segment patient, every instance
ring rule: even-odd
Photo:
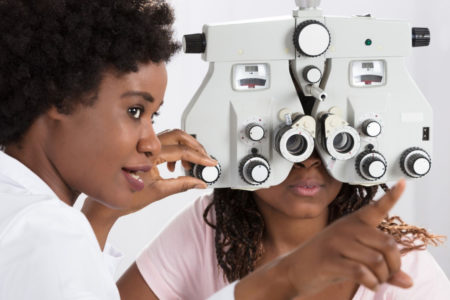
[[[295,269],[296,282],[302,282],[298,277],[304,273],[304,286],[319,285],[315,293],[306,293],[301,299],[450,299],[450,283],[431,255],[425,249],[428,244],[437,244],[440,238],[432,235],[424,229],[405,224],[398,216],[389,218],[382,215],[378,218],[366,213],[368,204],[372,202],[378,187],[353,186],[337,181],[328,174],[316,153],[303,163],[295,164],[286,180],[277,186],[252,192],[228,189],[215,189],[213,194],[201,197],[175,219],[144,251],[118,282],[122,299],[204,299],[231,282],[243,278],[267,263],[280,261],[277,257],[297,254],[296,261],[303,260],[303,270]],[[260,285],[255,281],[254,298],[270,282],[261,280]],[[387,193],[385,197],[392,193],[401,195],[404,185],[402,180],[394,190]],[[308,251],[299,251],[297,247],[302,244],[311,246]],[[259,295],[260,299],[271,299],[270,295]],[[274,283],[280,278],[273,276]],[[353,223],[347,221],[355,216]],[[236,297],[240,293],[236,287]],[[165,270],[160,273],[153,270]],[[371,224],[373,228],[365,228]],[[358,275],[354,276],[354,269]]]

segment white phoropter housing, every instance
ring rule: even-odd
[[[318,8],[319,0],[297,0],[298,9],[294,11],[293,16],[219,24],[205,25],[201,34],[184,36],[183,46],[186,53],[202,53],[202,58],[211,63],[205,79],[183,114],[182,128],[197,138],[220,164],[216,169],[195,165],[191,174],[204,180],[213,187],[230,187],[238,189],[257,189],[279,184],[287,177],[293,164],[306,160],[316,148],[330,175],[342,182],[369,185],[394,181],[402,177],[417,178],[427,175],[431,166],[431,146],[432,109],[405,68],[405,60],[413,46],[429,45],[429,31],[424,28],[413,28],[405,21],[378,20],[368,16],[350,17],[325,17]],[[311,111],[304,105],[312,99],[314,104]]]

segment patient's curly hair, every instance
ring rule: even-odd
[[[98,89],[104,71],[113,69],[118,75],[136,71],[140,63],[156,62],[167,62],[180,47],[178,43],[172,40],[172,24],[175,16],[169,5],[163,1],[153,0],[0,0],[0,145],[18,142],[37,117],[53,106],[58,108],[60,112],[69,114],[77,103],[91,105],[94,100],[81,97]]]
[[[205,209],[203,217],[206,223],[215,229],[215,246],[218,263],[226,278],[230,282],[242,278],[254,270],[257,261],[262,255],[264,251],[262,242],[265,226],[263,217],[259,210],[251,192],[247,191],[224,188],[214,190],[213,200]],[[387,217],[377,228],[393,236],[396,241],[403,246],[402,253],[406,253],[413,250],[425,248],[427,244],[437,245],[443,237],[430,234],[427,230],[406,224],[398,217]],[[343,183],[342,187],[336,198],[329,206],[329,215],[328,220],[329,224],[346,215],[372,202],[379,186],[367,187]],[[215,225],[208,217],[213,207],[215,211]],[[379,185],[387,192],[387,186]]]

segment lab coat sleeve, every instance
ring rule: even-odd
[[[34,205],[17,215],[0,237],[0,247],[2,251],[0,257],[0,299],[10,299],[21,300],[38,299],[79,300],[105,300],[120,299],[118,291],[90,225],[84,217],[71,208],[65,209],[56,209],[51,205]]]
[[[107,266],[110,273],[113,277],[116,273],[119,263],[122,261],[123,257],[123,253],[118,249],[111,244],[107,242],[105,245],[103,252],[104,261]]]

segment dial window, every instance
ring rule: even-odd
[[[233,89],[239,91],[252,91],[265,89],[269,88],[270,80],[269,64],[239,64],[233,66],[233,77],[232,81]]]
[[[373,61],[355,61],[351,62],[350,71],[350,84],[355,87],[371,87],[382,86],[386,84],[386,65],[385,61],[381,60],[377,60]]]

